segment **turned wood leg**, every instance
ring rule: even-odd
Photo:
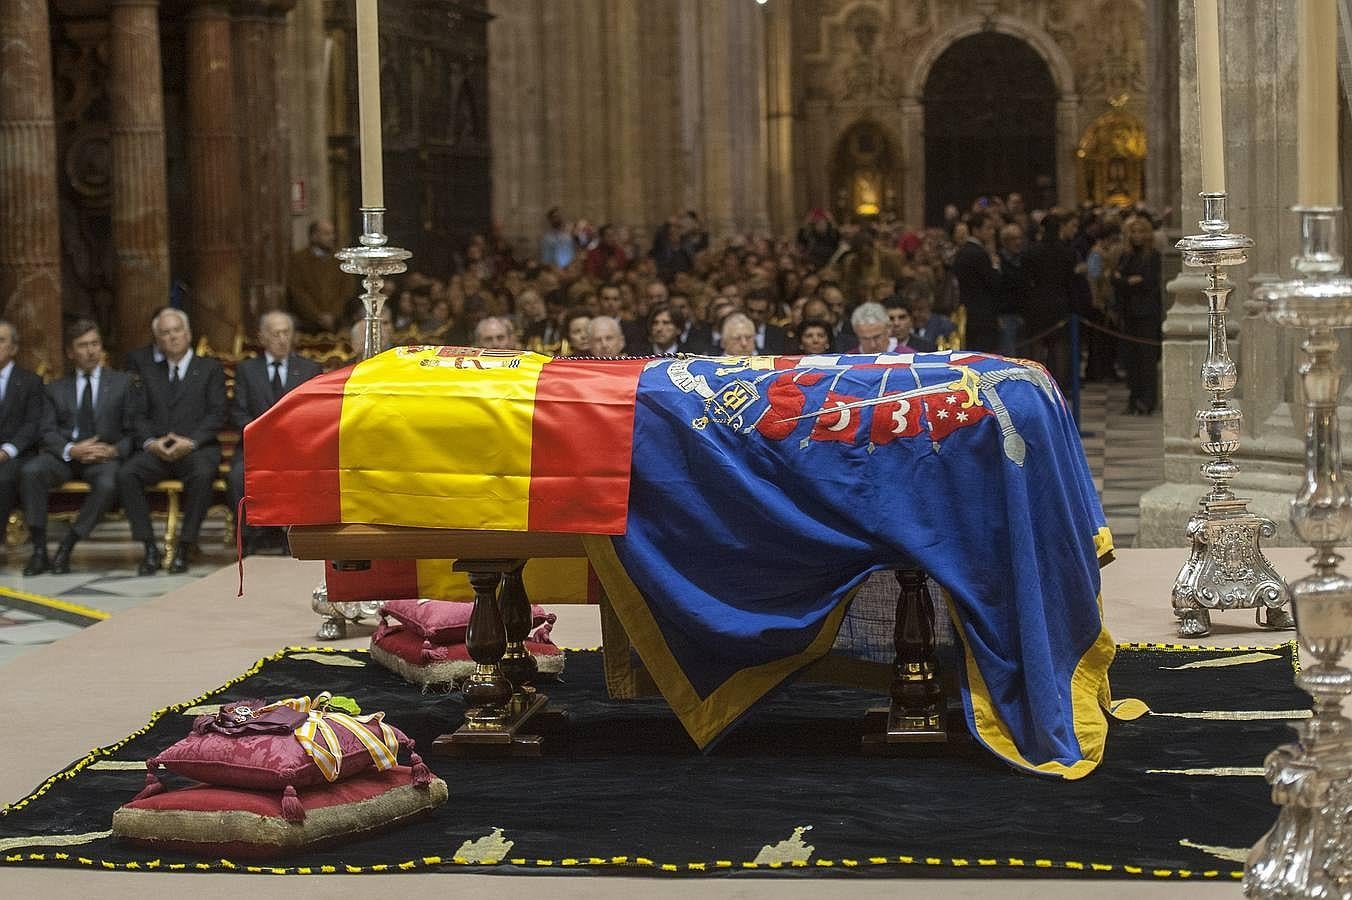
[[[870,710],[869,721],[881,723],[880,731],[865,734],[863,740],[864,752],[877,754],[900,753],[900,745],[946,741],[946,704],[943,688],[938,676],[935,634],[935,612],[925,573],[918,569],[902,569],[895,572],[900,587],[894,631],[895,659],[893,677],[889,691],[891,702],[888,709]]]
[[[500,664],[501,672],[513,686],[516,695],[520,695],[525,687],[533,684],[538,673],[538,665],[533,655],[525,648],[524,643],[529,634],[532,621],[531,604],[525,589],[523,575],[524,561],[520,566],[503,574],[497,598],[498,605],[505,632],[506,643]]]
[[[908,727],[920,731],[942,730],[946,705],[942,686],[937,676],[937,660],[935,652],[935,612],[925,573],[917,568],[896,571],[896,577],[901,587],[894,633],[895,659],[893,680],[890,691],[893,706]]]
[[[475,670],[463,687],[467,707],[466,724],[472,729],[500,729],[507,720],[506,705],[511,701],[512,685],[502,673],[499,665],[507,645],[506,635],[497,601],[498,586],[502,577],[501,568],[470,569],[468,577],[476,595],[467,631],[466,642],[469,654],[476,664]]]

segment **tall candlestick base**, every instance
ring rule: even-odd
[[[382,309],[386,299],[382,289],[385,277],[407,271],[406,261],[413,256],[409,250],[388,246],[388,238],[384,231],[384,207],[363,207],[361,211],[363,223],[363,233],[359,238],[360,246],[341,249],[333,255],[342,262],[341,271],[361,277],[364,290],[361,298],[365,311],[364,347],[360,357],[366,360],[384,349],[381,322]]]
[[[1292,628],[1287,585],[1263,554],[1259,539],[1273,537],[1277,529],[1272,521],[1249,512],[1246,499],[1236,497],[1229,484],[1240,472],[1232,457],[1239,447],[1243,414],[1229,396],[1237,384],[1237,369],[1229,354],[1226,330],[1227,307],[1232,287],[1223,267],[1243,264],[1254,243],[1250,237],[1229,232],[1225,193],[1203,193],[1202,234],[1185,237],[1176,244],[1186,265],[1207,269],[1209,314],[1208,353],[1200,371],[1203,388],[1213,396],[1209,407],[1197,411],[1198,437],[1202,451],[1212,458],[1201,469],[1211,485],[1185,529],[1192,551],[1173,583],[1172,600],[1180,637],[1200,637],[1210,633],[1210,611],[1255,607],[1257,624],[1269,628]]]
[[[1261,286],[1254,296],[1266,304],[1266,317],[1277,324],[1306,328],[1309,334],[1302,348],[1307,360],[1298,367],[1305,393],[1305,481],[1290,506],[1290,519],[1297,536],[1314,547],[1314,572],[1291,587],[1302,665],[1295,682],[1314,697],[1312,717],[1297,727],[1298,741],[1278,747],[1266,758],[1265,769],[1279,813],[1276,824],[1252,849],[1245,864],[1244,889],[1247,896],[1265,898],[1352,898],[1352,721],[1342,713],[1343,700],[1352,695],[1352,673],[1339,662],[1352,645],[1352,580],[1336,570],[1341,558],[1333,549],[1352,535],[1352,501],[1342,475],[1337,407],[1342,384],[1334,328],[1352,326],[1352,279],[1341,276],[1336,230],[1339,207],[1296,208],[1301,220],[1302,253],[1292,263],[1306,278]]]
[[[364,308],[363,346],[358,356],[364,361],[384,350],[384,336],[381,321],[383,308],[386,298],[382,290],[385,277],[407,271],[406,261],[413,256],[409,250],[388,246],[388,238],[384,231],[384,207],[363,207],[361,211],[364,231],[359,238],[360,246],[341,249],[334,254],[341,262],[341,271],[361,277],[364,290],[361,298]],[[381,604],[377,602],[332,602],[327,599],[327,591],[316,588],[311,608],[325,619],[315,635],[319,640],[336,640],[345,637],[348,623],[379,614]],[[348,564],[339,562],[332,565],[340,569]],[[362,561],[351,564],[361,568]]]

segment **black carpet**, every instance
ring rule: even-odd
[[[568,724],[549,734],[547,756],[533,760],[426,760],[449,785],[452,800],[427,822],[334,849],[289,857],[266,866],[165,855],[157,859],[105,835],[114,809],[141,789],[145,769],[117,765],[141,762],[188,733],[187,706],[248,697],[279,698],[328,690],[356,698],[367,712],[381,708],[427,752],[435,735],[458,726],[464,708],[459,696],[426,696],[354,651],[295,649],[263,662],[231,685],[156,716],[148,728],[69,766],[0,816],[0,859],[6,864],[173,870],[322,872],[443,870],[515,873],[685,873],[922,876],[1236,878],[1245,852],[1277,818],[1259,768],[1266,754],[1293,734],[1284,721],[1251,713],[1308,709],[1308,697],[1294,687],[1290,646],[1268,651],[1123,648],[1111,670],[1114,695],[1144,699],[1157,714],[1111,726],[1106,759],[1097,772],[1075,783],[1016,773],[970,739],[959,719],[952,720],[950,743],[895,760],[860,756],[861,712],[880,698],[862,691],[808,683],[794,683],[753,714],[709,755],[699,754],[661,701],[614,702],[605,696],[598,652],[570,651],[563,683],[545,686],[556,706],[568,708]],[[83,835],[79,842],[54,847],[53,835]]]

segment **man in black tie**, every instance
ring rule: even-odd
[[[285,312],[275,311],[263,314],[259,321],[259,338],[264,350],[262,355],[241,361],[237,366],[232,415],[235,424],[240,430],[268,410],[283,395],[305,381],[320,374],[322,370],[318,364],[293,353],[295,326],[293,317]],[[244,448],[242,442],[232,458],[227,481],[227,493],[232,510],[238,510],[244,484]],[[247,528],[243,533],[243,555],[250,555],[256,548],[260,529]],[[246,528],[242,516],[236,527]]]
[[[157,571],[163,559],[155,542],[145,487],[171,477],[183,481],[183,512],[179,543],[168,570],[172,574],[187,572],[189,555],[195,548],[201,525],[211,501],[212,486],[221,458],[217,433],[224,424],[227,404],[224,371],[217,360],[195,356],[191,348],[192,337],[187,314],[171,307],[157,315],[152,328],[158,346],[165,355],[165,364],[145,371],[134,395],[132,418],[134,445],[140,448],[118,471],[119,491],[134,539],[144,544],[145,556],[137,571],[145,576]]]
[[[79,319],[66,330],[66,354],[75,367],[75,374],[47,385],[47,404],[41,427],[41,452],[25,463],[21,473],[20,492],[34,551],[24,571],[25,576],[37,575],[49,569],[55,574],[69,573],[71,551],[79,540],[87,538],[102,516],[114,505],[118,492],[116,476],[120,462],[130,454],[132,444],[128,418],[132,376],[102,366],[103,348],[98,325],[90,319]],[[70,480],[86,481],[91,488],[70,531],[66,534],[50,562],[46,550],[47,503],[51,488]]]
[[[16,328],[9,322],[0,319],[0,528],[6,527],[11,512],[17,500],[21,469],[36,447],[45,406],[42,381],[35,373],[19,367],[15,362],[19,346],[19,336]]]

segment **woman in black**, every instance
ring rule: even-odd
[[[1163,311],[1161,288],[1161,257],[1154,245],[1154,234],[1151,222],[1143,216],[1137,216],[1126,224],[1127,246],[1120,257],[1112,282],[1125,333],[1134,340],[1123,340],[1122,352],[1130,393],[1127,414],[1152,415],[1157,405],[1157,368]]]
[[[1073,217],[1061,212],[1048,212],[1041,222],[1041,240],[1033,244],[1025,254],[1023,266],[1027,287],[1027,304],[1024,313],[1026,332],[1037,339],[1031,348],[1031,355],[1046,366],[1064,392],[1069,391],[1072,367],[1079,364],[1079,360],[1071,360],[1069,337],[1066,327],[1055,327],[1069,317],[1075,292],[1078,260],[1069,239],[1075,235],[1077,223]]]

